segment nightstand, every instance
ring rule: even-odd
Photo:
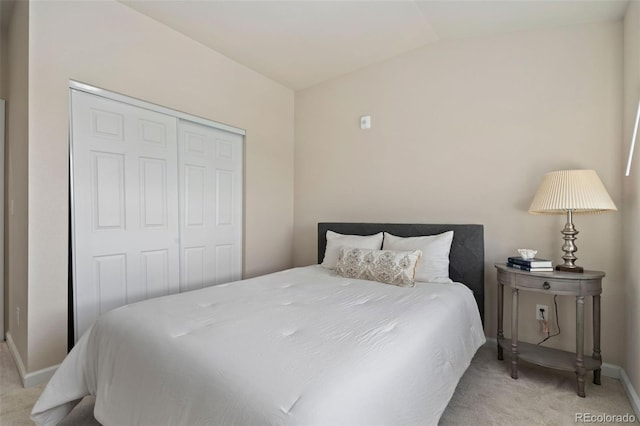
[[[575,372],[577,376],[577,395],[585,398],[584,379],[586,371],[594,371],[594,383],[600,386],[601,380],[600,375],[602,361],[600,347],[600,297],[602,289],[602,279],[606,273],[599,271],[586,271],[582,273],[564,272],[529,272],[509,267],[504,264],[496,264],[498,288],[498,324],[497,329],[498,351],[498,359],[503,360],[503,348],[511,353],[511,378],[518,379],[518,360],[521,359],[531,363],[546,367]],[[536,292],[554,295],[571,296],[576,297],[576,349],[575,353],[555,349],[518,341],[518,324],[519,290]],[[584,303],[587,296],[593,297],[593,356],[584,356]],[[505,339],[503,333],[504,286],[512,287],[512,312],[511,339]]]

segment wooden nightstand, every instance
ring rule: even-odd
[[[584,273],[560,272],[529,272],[509,267],[504,264],[496,264],[498,287],[498,325],[497,329],[498,351],[498,359],[503,360],[503,348],[511,352],[511,378],[518,379],[518,359],[546,367],[575,372],[577,376],[577,395],[585,398],[584,379],[586,371],[594,370],[594,384],[601,385],[600,377],[602,360],[600,349],[600,297],[602,289],[602,279],[606,273],[599,271],[584,271]],[[519,290],[576,297],[576,352],[572,353],[518,341],[518,304]],[[585,296],[593,296],[593,353],[591,357],[584,355],[584,306]],[[512,320],[510,340],[504,338],[503,331],[504,285],[512,288]]]

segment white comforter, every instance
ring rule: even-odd
[[[203,425],[208,424],[262,425],[266,424],[357,425],[436,424],[477,349],[486,341],[472,292],[461,284],[418,284],[416,288],[403,288],[367,281],[341,278],[317,265],[289,270],[261,277],[151,300],[119,308],[101,317],[76,345],[58,369],[33,408],[32,417],[39,424],[57,424],[84,395],[96,395],[94,417],[104,425]]]

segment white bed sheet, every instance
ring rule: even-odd
[[[414,288],[402,288],[375,282],[342,278],[317,265],[132,304],[104,314],[85,334],[62,363],[33,408],[32,417],[39,425],[57,424],[84,395],[96,395],[94,416],[104,425],[304,424],[313,425],[436,424],[477,349],[486,341],[472,292],[462,284],[419,284]]]

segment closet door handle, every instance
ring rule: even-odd
[[[551,287],[550,283],[546,281],[543,283],[543,287],[545,290],[549,290]]]

